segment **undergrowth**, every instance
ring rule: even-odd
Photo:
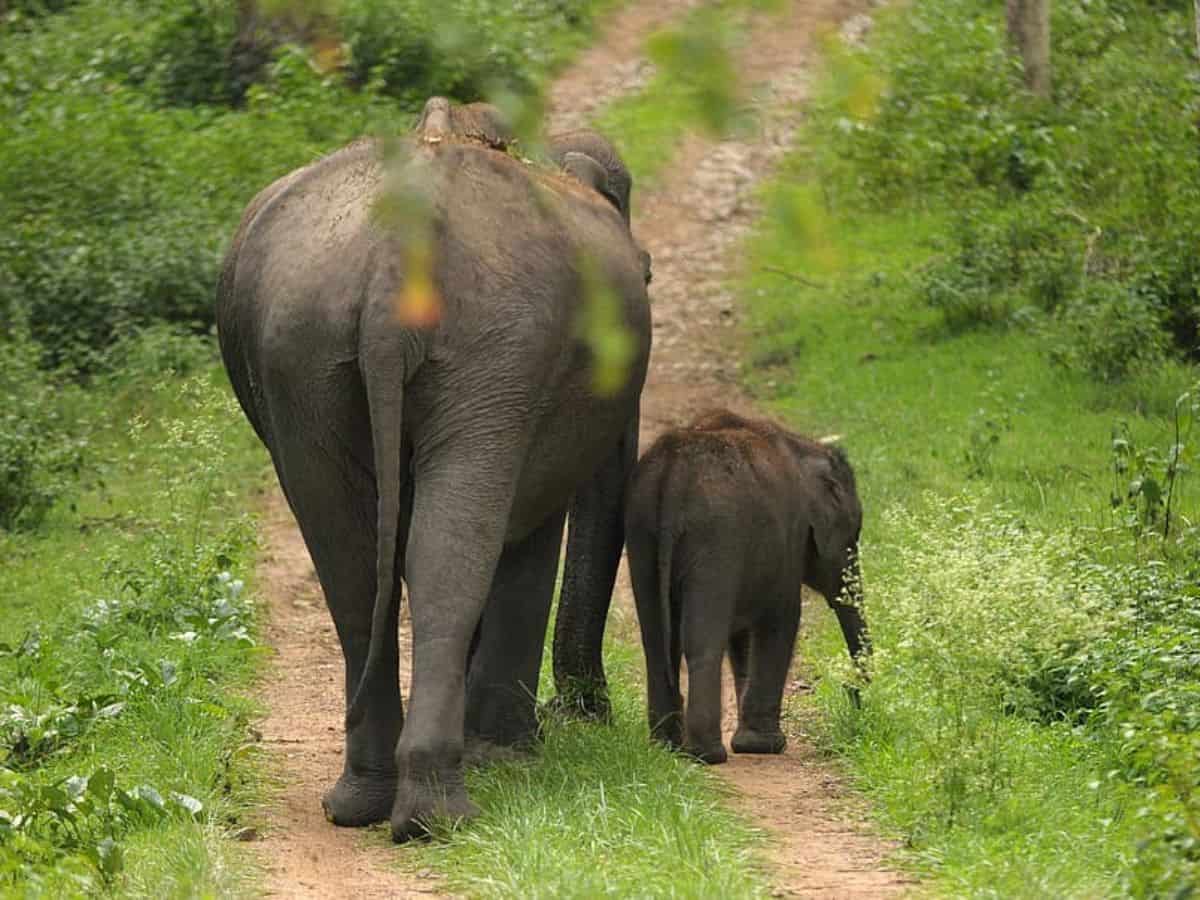
[[[800,653],[818,677],[823,740],[842,755],[933,890],[960,896],[1190,896],[1200,888],[1199,647],[1198,499],[1193,482],[1196,294],[1192,226],[1198,210],[1195,70],[1186,6],[1117,0],[1054,3],[1056,93],[1051,104],[1027,96],[1005,44],[1003,4],[918,0],[899,11],[881,11],[865,48],[833,43],[802,142],[763,196],[768,215],[749,247],[744,290],[751,334],[746,378],[762,399],[803,431],[841,434],[858,473],[866,511],[863,558],[867,611],[877,650],[860,711],[843,698],[844,649],[825,611],[807,631]]]
[[[151,370],[126,370],[106,384],[59,400],[78,431],[86,435],[93,477],[77,485],[75,508],[53,507],[36,531],[0,533],[0,590],[6,598],[0,629],[0,895],[77,896],[106,892],[236,893],[243,890],[247,867],[220,839],[256,794],[254,769],[245,749],[251,704],[239,695],[258,659],[255,616],[243,583],[252,559],[252,529],[238,509],[244,494],[229,487],[259,464],[219,379],[209,347],[203,372],[187,379]],[[167,846],[175,862],[162,865]]]

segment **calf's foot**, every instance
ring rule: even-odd
[[[322,797],[322,805],[327,819],[335,825],[347,827],[361,827],[387,820],[392,809],[396,792],[397,776],[395,771],[369,774],[352,774],[346,771]]]
[[[731,741],[733,751],[737,753],[758,754],[777,754],[782,753],[786,746],[786,737],[781,731],[759,731],[744,727],[740,727]]]
[[[686,754],[701,762],[711,765],[724,764],[727,760],[727,752],[722,743],[718,743],[700,746],[686,743],[683,749]]]

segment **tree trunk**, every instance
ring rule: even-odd
[[[1050,0],[1006,0],[1006,14],[1009,40],[1022,59],[1026,86],[1034,95],[1049,100],[1051,95],[1050,18]],[[1200,0],[1195,0],[1199,9]]]
[[[1200,58],[1200,0],[1194,0],[1195,16],[1195,33],[1196,41],[1197,57]]]

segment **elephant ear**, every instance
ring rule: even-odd
[[[600,163],[585,153],[574,151],[569,151],[563,155],[561,166],[564,172],[577,181],[590,187],[606,198],[611,205],[620,212],[620,200],[613,192],[609,184],[608,173]]]
[[[632,177],[613,145],[602,135],[590,129],[581,129],[549,137],[547,146],[551,157],[560,167],[566,155],[572,152],[582,153],[599,163],[606,173],[609,196],[628,226],[630,219],[630,199],[632,187]]]
[[[815,479],[815,493],[812,514],[813,538],[819,556],[823,559],[838,559],[857,542],[862,522],[862,510],[856,489],[854,475],[844,452],[840,447],[830,447],[828,456],[821,460]]]

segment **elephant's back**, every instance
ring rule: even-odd
[[[782,553],[790,529],[787,508],[792,468],[771,437],[740,427],[709,429],[694,425],[664,432],[642,458],[631,488],[631,516],[649,517],[645,511],[652,507],[659,522],[654,527],[680,533],[685,531],[722,544],[743,544],[771,554]],[[644,528],[653,524],[645,520],[639,524]]]

